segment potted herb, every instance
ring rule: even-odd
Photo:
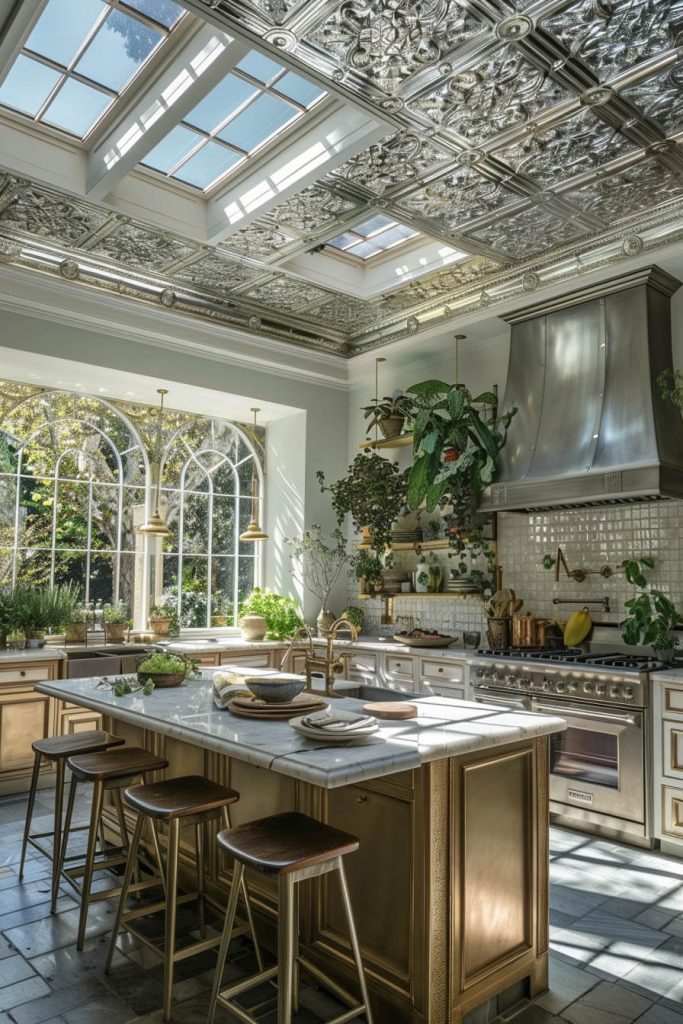
[[[151,682],[157,687],[174,687],[182,684],[194,667],[192,660],[184,656],[162,652],[155,652],[139,664],[137,671],[138,681],[143,684]]]
[[[363,609],[356,606],[347,606],[342,613],[341,617],[347,619],[356,629],[359,635],[361,634],[365,619],[365,613]]]
[[[317,597],[320,602],[321,608],[316,620],[318,636],[328,636],[331,625],[335,622],[335,616],[327,607],[329,596],[344,569],[350,563],[346,540],[341,530],[337,528],[332,534],[333,544],[326,544],[323,539],[320,525],[315,525],[303,533],[302,538],[289,538],[288,542],[293,563],[293,575],[303,586]]]
[[[370,593],[381,593],[383,574],[383,566],[382,562],[375,552],[371,553],[367,551],[361,551],[352,558],[352,564],[355,572],[356,578],[364,583]]]
[[[171,601],[162,601],[151,608],[148,620],[149,627],[157,637],[169,637],[174,622],[177,622],[177,605]]]
[[[368,449],[363,449],[348,468],[348,474],[329,486],[325,486],[325,475],[321,470],[316,473],[322,492],[330,492],[332,506],[340,528],[346,516],[350,515],[355,529],[359,533],[367,527],[371,540],[371,545],[379,558],[390,543],[392,526],[404,510],[406,499],[406,476],[399,468],[397,463],[389,461]]]
[[[65,643],[86,643],[88,629],[94,627],[94,613],[85,607],[75,607],[72,612],[68,623],[65,630]]]
[[[26,645],[26,636],[23,630],[17,627],[13,627],[7,632],[5,642],[7,650],[14,651],[23,650]]]
[[[366,431],[369,436],[373,427],[377,426],[385,439],[391,439],[399,436],[402,432],[406,421],[413,416],[415,409],[415,399],[410,395],[400,390],[395,390],[391,396],[384,396],[381,400],[375,399],[372,404],[364,408],[364,417],[368,420]]]
[[[275,594],[266,589],[255,588],[242,603],[239,610],[240,624],[244,639],[252,640],[257,639],[281,640],[289,637],[299,628],[303,626],[303,621],[296,603],[291,597]],[[258,624],[253,620],[260,618],[263,624]],[[254,635],[257,624],[259,636]]]
[[[120,601],[115,604],[105,604],[103,608],[103,615],[105,638],[105,642],[114,643],[122,643],[125,639],[125,633],[130,624],[128,607],[125,602]]]
[[[643,568],[654,569],[654,560],[646,557],[639,559],[624,560],[621,564],[628,582],[640,589],[640,593],[625,603],[630,614],[621,622],[622,637],[629,645],[651,645],[657,658],[668,665],[674,661],[679,642],[674,630],[683,626],[683,618],[671,600],[663,593],[649,584],[643,572]]]
[[[61,632],[69,621],[80,600],[80,594],[75,584],[63,584],[52,587],[37,587],[19,584],[14,590],[12,595],[17,623],[26,633],[28,648],[38,648],[44,646],[47,630],[57,633]]]

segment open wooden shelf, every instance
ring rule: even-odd
[[[463,594],[444,592],[431,593],[427,592],[418,592],[412,591],[407,593],[402,592],[391,594],[379,594],[375,595],[367,594],[357,594],[358,600],[366,600],[376,597],[382,599],[390,598],[395,599],[426,599],[430,600],[434,599],[447,600],[482,600],[482,593],[475,593]]]
[[[391,547],[392,551],[402,551],[415,550],[419,549],[425,551],[447,550],[449,547],[449,541],[444,538],[440,539],[424,541],[392,542]],[[373,546],[368,543],[362,543],[357,545],[359,550],[370,550]]]
[[[394,438],[373,440],[366,440],[358,445],[360,449],[368,448],[377,449],[396,449],[412,445],[413,441],[413,434],[404,434]]]

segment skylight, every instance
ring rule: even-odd
[[[324,90],[256,50],[251,50],[221,82],[188,113],[182,122],[144,157],[144,165],[166,176],[206,191],[230,171],[270,140],[277,136],[301,117],[327,94]]]
[[[386,252],[419,235],[418,231],[382,214],[376,214],[329,240],[326,244],[348,255],[365,260]]]
[[[171,0],[121,0],[115,5],[115,0],[48,0],[31,34],[0,87],[0,103],[34,119],[82,138],[86,136],[169,35],[184,13],[183,8]]]

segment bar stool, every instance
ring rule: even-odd
[[[27,845],[31,845],[52,861],[52,899],[51,912],[55,912],[57,899],[61,850],[64,784],[66,763],[69,757],[81,753],[102,751],[124,744],[123,739],[101,730],[91,730],[69,735],[43,738],[33,742],[34,762],[30,786],[19,870],[19,881],[23,878]],[[52,832],[31,833],[30,830],[41,766],[43,758],[56,764],[54,823]],[[52,851],[45,848],[38,840],[52,837]],[[89,826],[79,826],[77,830],[81,831]]]
[[[93,902],[113,898],[121,893],[121,884],[92,893],[93,872],[127,864],[130,845],[121,798],[121,789],[140,778],[145,779],[148,773],[168,768],[168,761],[141,748],[124,746],[109,750],[76,755],[69,758],[66,765],[72,772],[66,813],[58,876],[64,878],[76,891],[81,899],[77,940],[77,949],[82,951],[85,935],[89,905]],[[64,864],[70,831],[76,792],[79,783],[93,783],[93,794],[87,848],[84,861],[79,865],[65,869]],[[96,842],[101,820],[105,791],[111,791],[118,819],[122,845],[109,852],[102,850],[103,859],[96,861]],[[155,842],[160,875],[135,882],[135,891],[163,883],[159,850]],[[80,885],[77,880],[81,875],[82,879]]]
[[[372,1024],[371,1009],[342,856],[358,849],[359,839],[298,812],[289,812],[254,821],[217,834],[218,846],[234,858],[235,866],[210,1003],[207,1024],[213,1024],[217,1004],[223,1006],[246,1024],[256,1024],[254,1017],[232,1001],[233,997],[278,975],[278,1024],[291,1024],[292,1012],[298,1010],[298,985],[299,967],[304,968],[351,1008],[327,1023],[343,1024],[365,1013],[367,1024]],[[298,953],[298,910],[296,885],[303,880],[320,876],[333,871],[337,871],[362,998],[361,1003],[309,961]],[[238,894],[246,865],[260,872],[278,875],[279,903],[278,930],[278,964],[220,991],[222,976],[231,936]]]
[[[238,792],[200,776],[185,776],[146,785],[138,785],[125,790],[125,801],[138,812],[105,967],[105,973],[109,972],[118,934],[122,927],[138,938],[164,961],[164,996],[163,1021],[171,1020],[171,1009],[174,966],[177,961],[218,946],[222,936],[206,937],[205,904],[211,903],[221,910],[204,892],[204,825],[220,816],[230,828],[229,806],[239,800]],[[165,876],[165,900],[126,913],[125,906],[143,827],[145,820],[150,822],[153,834],[157,834],[158,822],[165,822],[168,826],[168,841]],[[197,891],[178,896],[179,835],[181,826],[194,824],[197,853]],[[176,951],[176,918],[178,905],[197,899],[198,904],[200,939]],[[163,949],[131,925],[133,920],[165,910],[165,932]],[[247,922],[234,929],[235,936],[250,932],[260,970],[264,968],[256,935],[246,881],[242,879],[239,887],[246,905]]]

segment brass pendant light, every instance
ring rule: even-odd
[[[157,447],[155,464],[156,476],[154,491],[154,511],[142,526],[137,528],[136,533],[152,537],[166,537],[171,536],[171,531],[160,513],[160,498],[162,467],[162,443],[163,437],[162,433],[164,409],[164,396],[169,393],[167,389],[160,388],[156,390],[160,397],[160,404],[157,431]]]
[[[255,454],[252,475],[252,510],[251,519],[245,531],[240,536],[240,541],[251,542],[259,542],[267,540],[268,536],[262,529],[258,520],[258,479],[256,471],[256,456]],[[257,407],[252,407],[250,411],[254,414],[253,426],[255,434],[257,413],[261,410]]]

